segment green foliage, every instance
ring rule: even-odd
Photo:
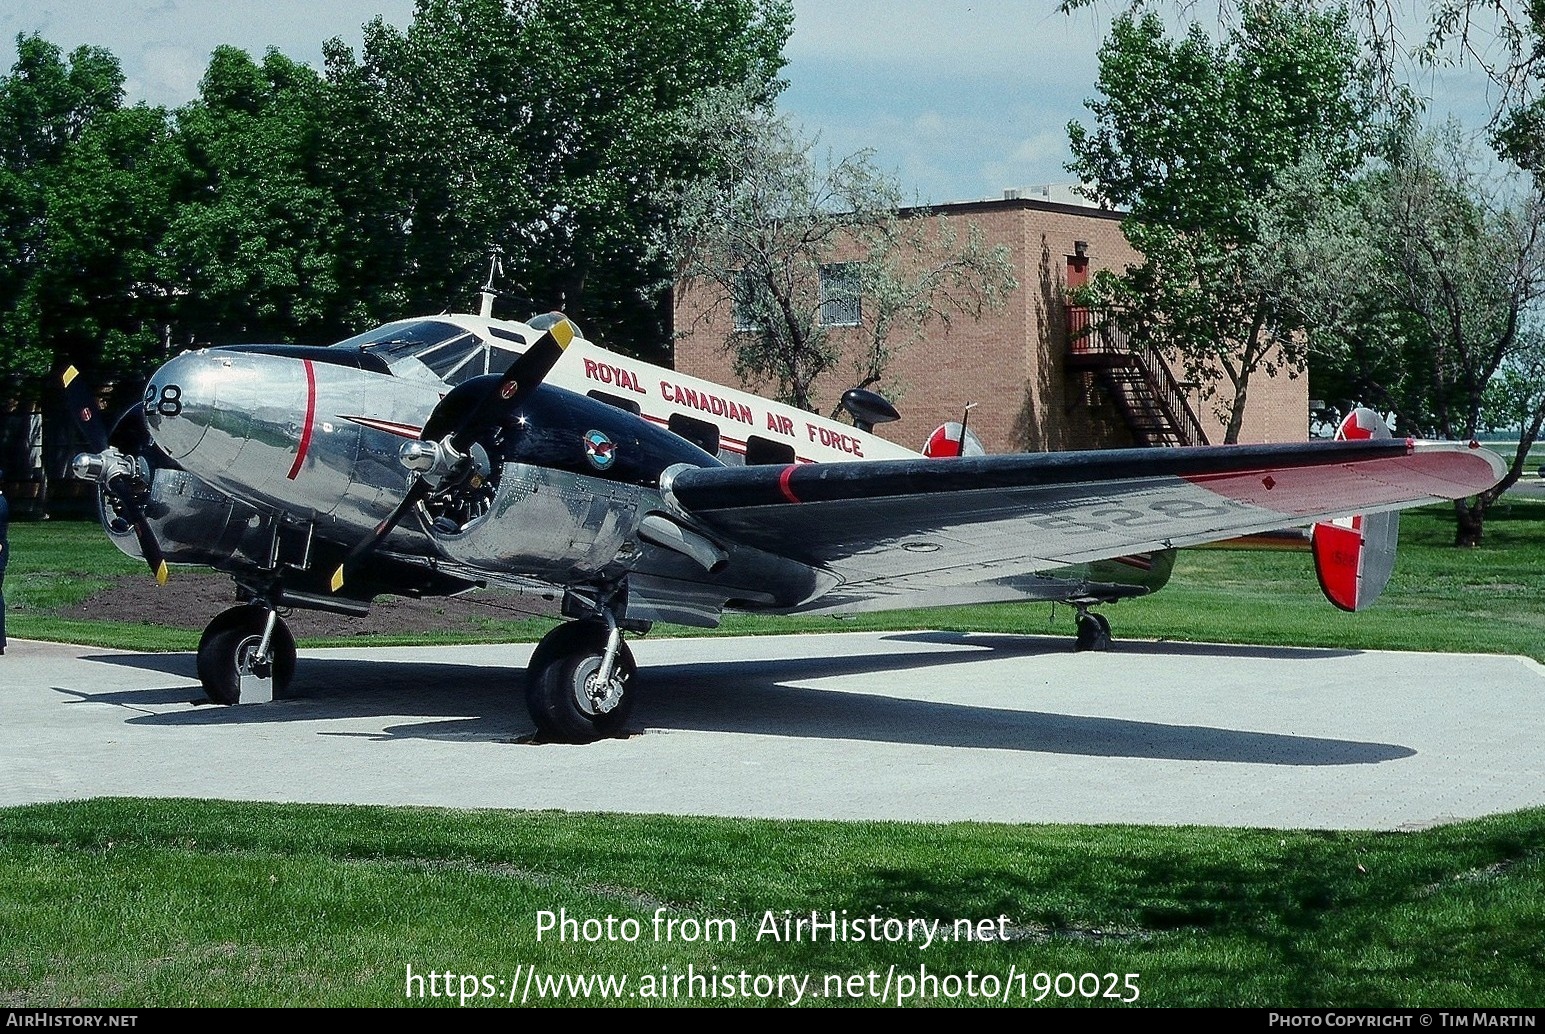
[[[79,47],[66,59],[58,47],[35,35],[17,37],[18,58],[9,75],[0,79],[0,295],[0,331],[8,345],[0,354],[0,375],[36,380],[51,367],[56,353],[91,360],[101,344],[91,307],[98,297],[123,297],[124,280],[134,260],[119,261],[108,249],[135,244],[122,233],[138,191],[121,200],[112,192],[125,186],[123,175],[155,134],[154,113],[139,116],[121,111],[123,77],[115,58],[101,48]],[[87,212],[82,197],[114,200],[112,212]]]
[[[1366,73],[1344,11],[1319,12],[1303,1],[1245,3],[1238,26],[1216,45],[1198,25],[1177,42],[1155,14],[1119,16],[1100,54],[1099,99],[1089,102],[1096,128],[1069,124],[1073,161],[1069,166],[1099,199],[1132,212],[1124,231],[1145,260],[1124,274],[1097,276],[1081,300],[1181,358],[1187,376],[1215,395],[1228,424],[1225,441],[1237,441],[1252,374],[1297,374],[1305,360],[1299,268],[1281,262],[1293,192],[1281,180],[1314,171],[1321,194],[1342,190],[1369,150],[1373,112]]]
[[[1465,440],[1480,431],[1501,387],[1488,390],[1499,371],[1508,371],[1520,440],[1509,474],[1494,488],[1459,506],[1459,544],[1473,544],[1482,535],[1485,512],[1516,480],[1545,416],[1539,334],[1532,311],[1545,290],[1545,208],[1536,185],[1521,185],[1490,174],[1453,123],[1438,131],[1396,135],[1386,157],[1356,184],[1356,205],[1336,214],[1348,261],[1359,272],[1356,277],[1333,278],[1323,285],[1323,296],[1337,298],[1338,316],[1315,327],[1317,392],[1327,397],[1355,399],[1397,414],[1400,431],[1422,436]]]
[[[1521,332],[1522,346],[1506,360],[1486,386],[1482,399],[1480,427],[1493,433],[1502,432],[1517,435],[1520,443],[1528,442],[1531,446],[1539,432],[1538,422],[1545,413],[1545,335],[1532,325]]]
[[[1361,179],[1356,219],[1343,232],[1366,240],[1366,267],[1340,287],[1354,318],[1324,335],[1328,358],[1340,357],[1349,368],[1344,375],[1355,396],[1399,413],[1403,427],[1428,436],[1468,438],[1478,430],[1485,387],[1504,362],[1526,351],[1528,309],[1545,289],[1545,241],[1541,240],[1543,208],[1530,191],[1491,176],[1453,123],[1436,132],[1398,136],[1388,157]]]
[[[132,377],[174,348],[197,342],[262,339],[322,343],[405,313],[465,307],[491,242],[504,246],[523,293],[514,316],[566,305],[604,342],[663,358],[670,270],[658,246],[668,219],[655,186],[701,174],[700,150],[674,130],[681,117],[708,89],[751,80],[770,98],[793,17],[786,0],[650,0],[645,4],[605,0],[422,0],[406,31],[372,22],[359,60],[337,40],[327,45],[326,76],[271,50],[260,62],[233,46],[216,47],[195,100],[176,111],[122,107],[123,77],[111,53],[82,47],[67,57],[39,36],[19,37],[17,65],[0,82],[0,333],[6,337],[0,372],[36,398],[50,369],[68,359],[95,381]]]
[[[180,292],[178,331],[184,342],[234,339],[325,342],[347,335],[351,307],[335,269],[346,222],[331,182],[324,127],[329,114],[323,82],[315,72],[271,50],[260,65],[244,52],[229,46],[216,48],[200,87],[200,97],[177,112],[178,135],[187,168],[166,236],[164,269]]]
[[[645,5],[617,0],[545,0],[513,5],[497,0],[423,0],[406,32],[377,21],[368,27],[360,60],[339,46],[330,49],[328,75],[353,131],[363,127],[373,146],[338,155],[348,179],[361,187],[351,199],[357,220],[387,234],[391,247],[373,246],[370,256],[393,264],[370,273],[395,287],[411,308],[433,311],[460,302],[485,263],[490,241],[504,247],[528,312],[563,306],[602,344],[661,358],[666,348],[661,301],[671,273],[662,253],[649,249],[667,223],[656,188],[668,178],[691,178],[702,169],[698,149],[671,129],[705,91],[750,79],[763,98],[773,95],[792,16],[784,0],[737,0],[709,5],[685,0],[653,0]]]

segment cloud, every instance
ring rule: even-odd
[[[175,106],[196,95],[199,83],[208,67],[209,52],[175,44],[155,42],[147,44],[140,49],[134,64],[142,78],[133,81],[128,85],[131,95],[137,94],[153,104]]]
[[[126,77],[128,100],[175,107],[193,98],[212,51],[220,44],[234,44],[260,58],[269,47],[275,47],[294,59],[320,66],[322,43],[338,35],[358,48],[363,25],[379,14],[390,24],[407,25],[414,9],[414,0],[331,0],[323,5],[309,0],[265,0],[261,3],[230,3],[225,0],[77,0],[71,3],[37,4],[22,0],[0,0],[0,25],[6,30],[0,41],[0,71],[8,72],[16,60],[15,35],[37,32],[67,53],[82,44],[106,47],[119,59]]]

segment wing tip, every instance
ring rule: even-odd
[[[1494,486],[1508,474],[1511,466],[1501,455],[1475,441],[1467,442],[1424,440],[1410,440],[1409,449],[1413,456],[1429,455],[1439,453],[1468,457],[1473,457],[1485,465],[1489,474],[1489,480],[1479,474],[1479,468],[1475,466],[1476,475],[1456,482],[1456,490],[1450,498],[1460,498],[1482,492]]]

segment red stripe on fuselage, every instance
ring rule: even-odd
[[[420,439],[422,428],[407,424],[352,415],[340,415],[340,419],[344,419],[361,426],[411,440]]]
[[[783,495],[789,502],[798,504],[802,501],[793,493],[790,482],[792,475],[797,468],[793,464],[784,468],[779,477],[779,486]]]
[[[298,475],[309,449],[312,437],[316,402],[316,383],[313,365],[311,359],[302,360],[307,384],[307,394],[306,411],[296,456],[287,476],[288,480],[294,480]]]

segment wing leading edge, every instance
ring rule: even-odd
[[[1476,494],[1498,481],[1506,469],[1501,458],[1484,449],[1458,444],[1399,439],[1184,448],[1163,448],[844,463],[679,470],[663,486],[680,509],[723,538],[830,571],[844,582],[844,594],[888,596],[914,589],[1001,581],[1062,567],[1349,516],[1392,510]]]

